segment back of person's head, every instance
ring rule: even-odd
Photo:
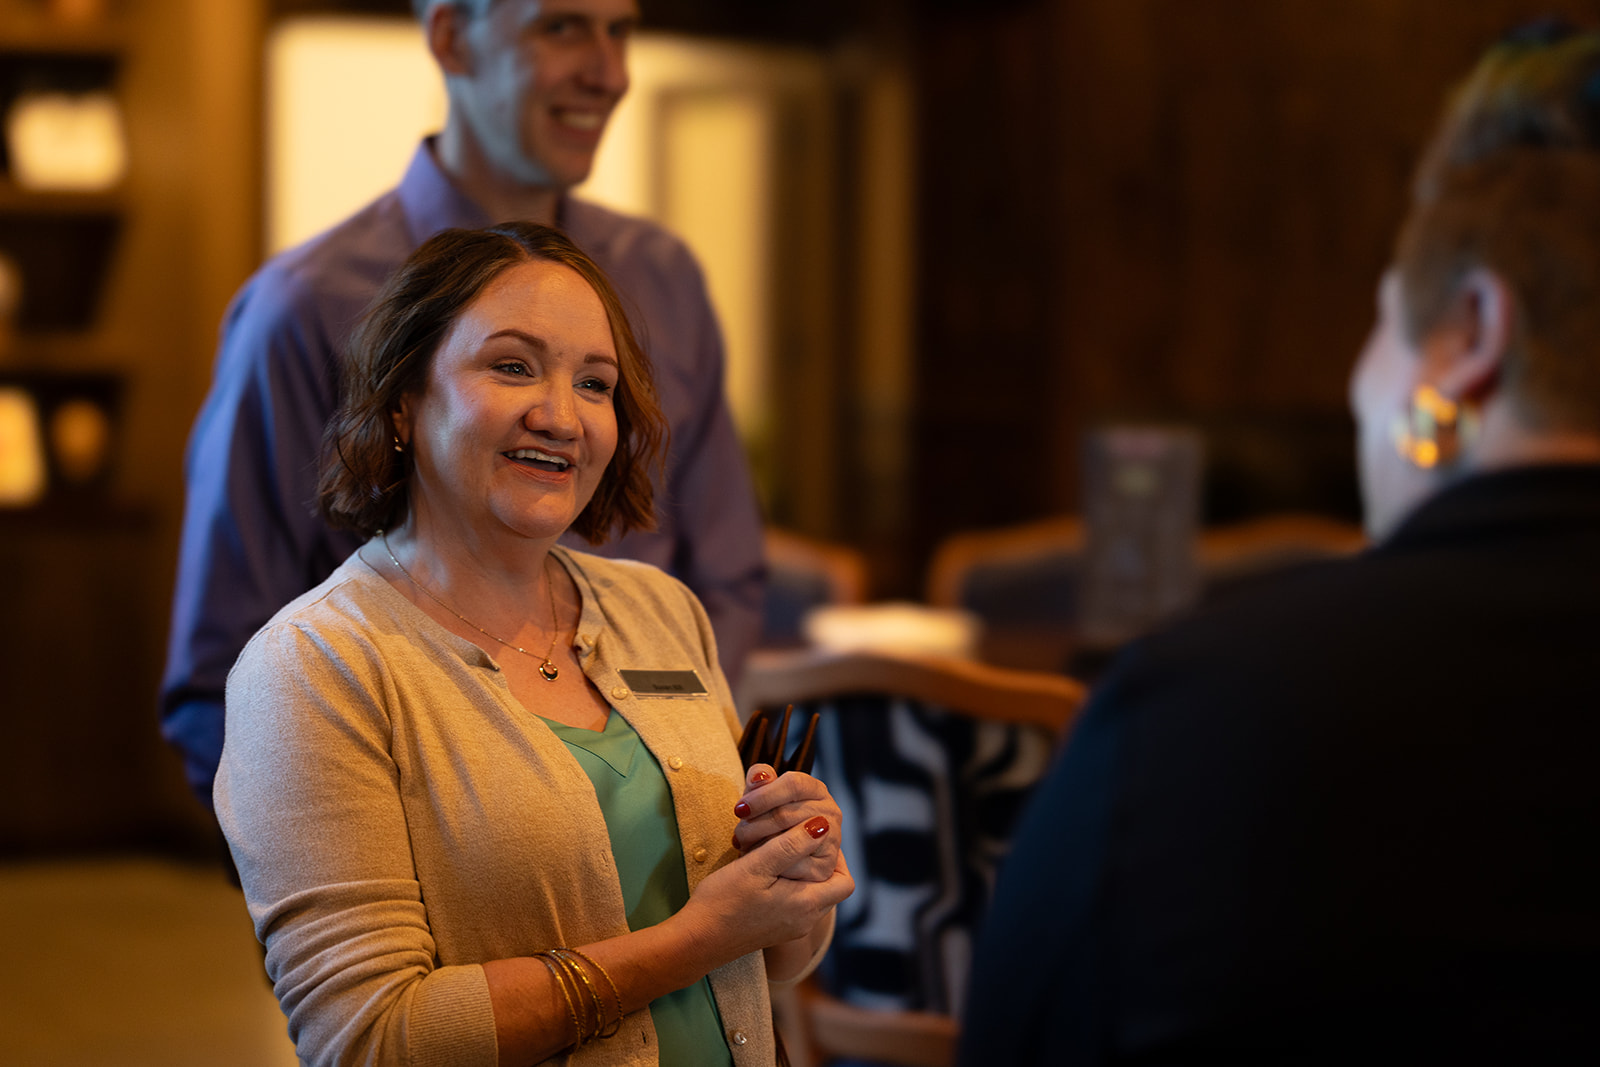
[[[1518,28],[1486,51],[1469,75],[1453,90],[1438,126],[1419,163],[1413,190],[1418,201],[1432,197],[1452,170],[1470,166],[1508,149],[1544,149],[1600,151],[1600,31],[1581,31],[1562,21],[1544,20]]]
[[[1395,260],[1401,291],[1403,326],[1415,346],[1459,308],[1463,282],[1473,270],[1487,270],[1503,281],[1515,299],[1515,327],[1500,371],[1500,382],[1527,427],[1547,431],[1600,433],[1600,153],[1576,149],[1516,148],[1500,151],[1479,162],[1442,172],[1430,196],[1416,203],[1398,238]]]

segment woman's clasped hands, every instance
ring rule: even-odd
[[[841,811],[822,780],[794,770],[778,776],[769,764],[755,764],[746,771],[746,791],[733,810],[739,821],[733,839],[733,846],[742,853],[749,853],[773,838],[799,827],[818,844],[782,871],[778,876],[800,881],[825,882],[841,871],[848,875],[840,846]]]
[[[739,822],[732,844],[742,855],[701,882],[681,916],[698,924],[703,937],[737,943],[728,947],[732,955],[760,949],[769,949],[769,977],[778,979],[812,953],[803,945],[824,943],[830,909],[853,893],[854,883],[839,845],[840,810],[821,780],[794,771],[777,776],[770,765],[756,764],[746,772],[746,791],[734,809]],[[798,956],[786,951],[782,963],[770,954],[777,946],[793,946]]]

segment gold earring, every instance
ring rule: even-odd
[[[1478,424],[1476,411],[1469,406],[1449,399],[1429,385],[1421,385],[1413,392],[1407,410],[1396,415],[1393,428],[1393,441],[1400,456],[1419,468],[1430,469],[1455,462],[1463,449],[1475,436]]]
[[[393,436],[394,446],[394,452],[403,453],[404,449],[401,441],[397,435]]]

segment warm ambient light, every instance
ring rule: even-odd
[[[11,174],[20,187],[43,191],[100,191],[114,187],[126,173],[127,157],[120,110],[111,94],[103,92],[72,94],[57,92],[32,92],[19,95],[6,115],[6,138]]]
[[[35,504],[44,496],[47,486],[47,467],[40,430],[37,405],[32,397],[22,389],[14,387],[0,387],[0,506],[23,507]]]

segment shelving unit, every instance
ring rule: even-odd
[[[80,193],[27,190],[12,181],[8,147],[0,137],[0,250],[17,262],[23,276],[23,302],[17,325],[21,331],[85,329],[93,322],[127,206],[119,191]],[[128,37],[120,19],[79,24],[51,17],[42,5],[0,1],[0,119],[24,93],[39,91],[80,93],[116,89]]]

